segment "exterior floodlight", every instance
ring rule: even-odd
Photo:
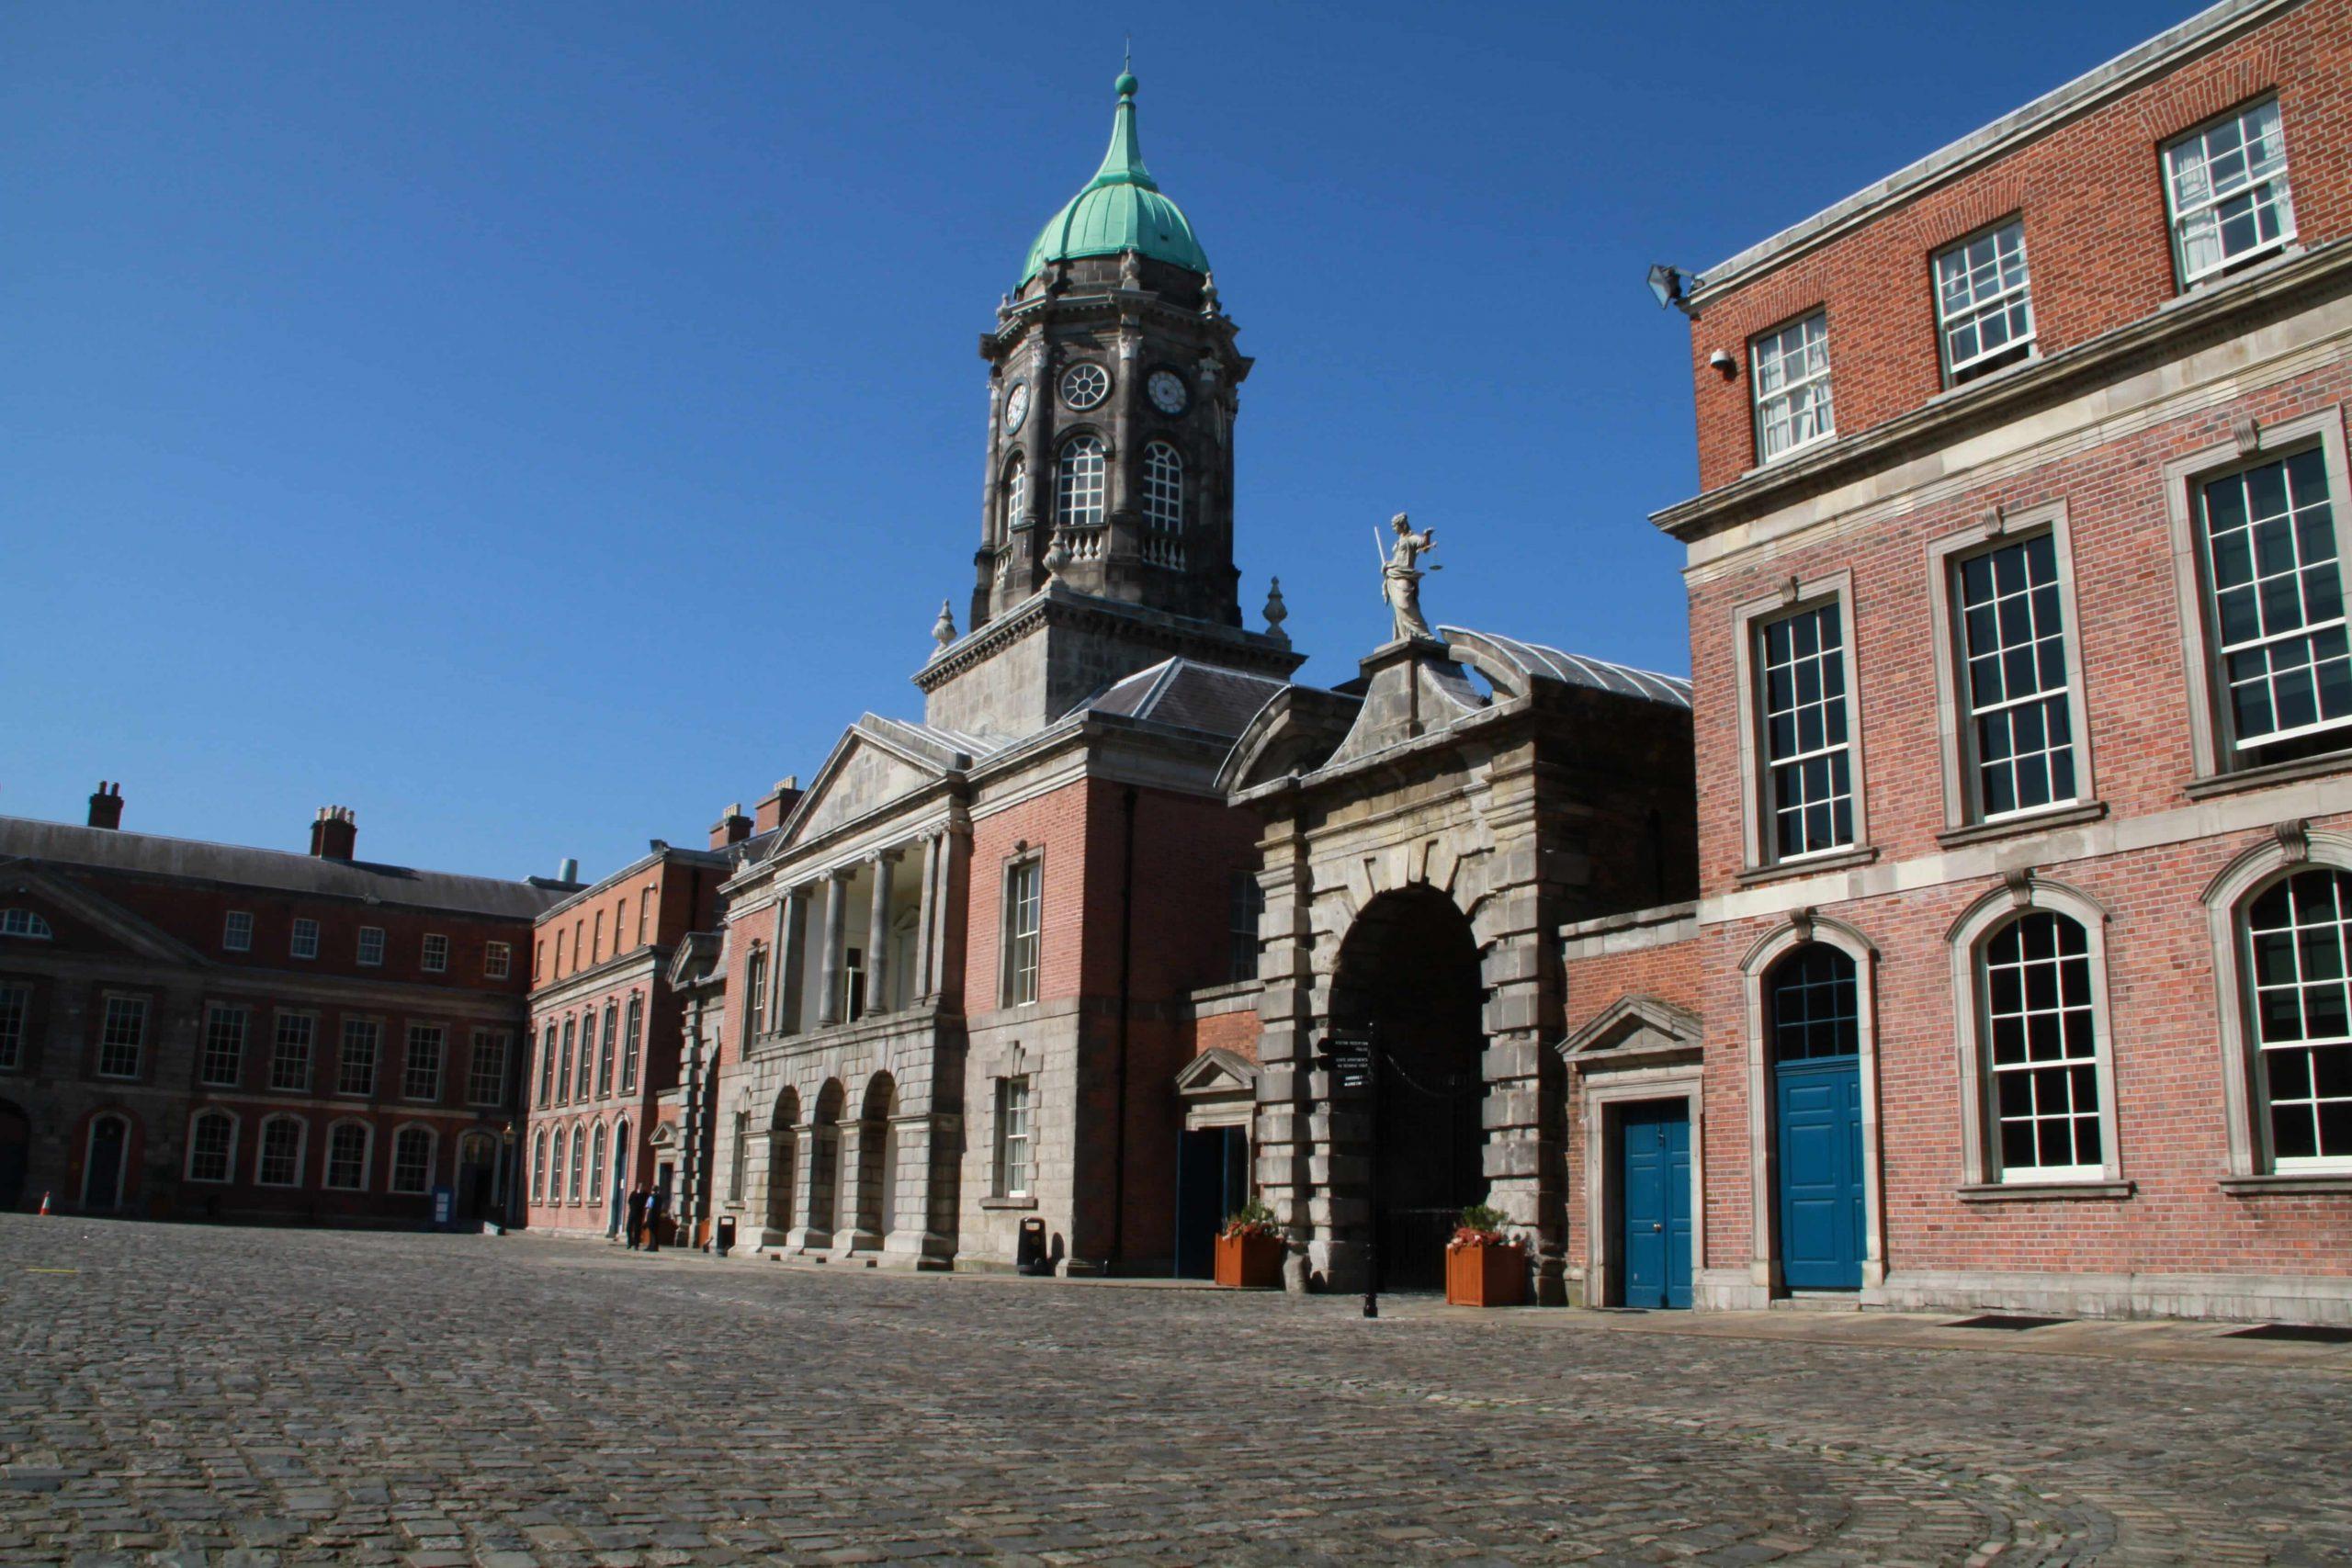
[[[1655,264],[1648,269],[1647,285],[1661,308],[1671,307],[1680,310],[1688,316],[1695,316],[1685,298],[1686,290],[1700,280],[1679,268],[1667,264]]]

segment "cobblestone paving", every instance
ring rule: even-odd
[[[1351,1301],[815,1271],[534,1240],[215,1229],[0,1218],[0,1563],[128,1561],[611,1563],[994,1556],[1035,1562],[1574,1561],[1606,1563],[2314,1562],[2352,1561],[2352,1380],[2338,1373],[1612,1334],[1411,1314],[1364,1324]]]

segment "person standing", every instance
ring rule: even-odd
[[[647,1190],[640,1186],[630,1192],[628,1197],[626,1225],[628,1249],[639,1250],[642,1232],[647,1197]]]
[[[663,1192],[657,1187],[649,1190],[646,1197],[643,1223],[646,1251],[660,1251],[659,1224],[663,1205]]]

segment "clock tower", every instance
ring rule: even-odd
[[[935,722],[996,728],[1008,722],[1002,671],[985,701],[972,683],[954,679],[1018,619],[1082,610],[1096,626],[1085,650],[1047,651],[1037,704],[1017,703],[1021,720],[1047,723],[1101,682],[1179,654],[1256,673],[1286,675],[1300,661],[1279,634],[1243,632],[1234,560],[1232,434],[1239,389],[1253,362],[1235,348],[1236,326],[1222,310],[1204,252],[1182,209],[1162,192],[1142,160],[1136,123],[1136,78],[1121,73],[1110,145],[1095,175],[1042,228],[979,350],[990,367],[985,486],[968,635],[947,645],[919,678]]]

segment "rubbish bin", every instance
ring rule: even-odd
[[[719,1216],[717,1221],[712,1249],[716,1256],[725,1257],[729,1253],[735,1243],[737,1232],[737,1221],[731,1216]]]
[[[1031,1217],[1021,1220],[1016,1256],[1016,1270],[1023,1275],[1035,1276],[1051,1275],[1053,1266],[1046,1248],[1046,1227],[1043,1218]]]

